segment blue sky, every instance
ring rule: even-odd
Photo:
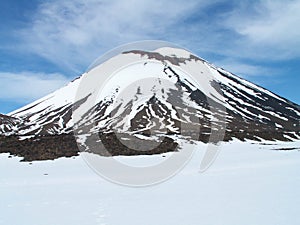
[[[300,1],[284,0],[266,0],[262,1],[248,0],[241,1],[235,0],[230,1],[220,0],[164,0],[160,1],[146,0],[103,0],[30,0],[1,0],[0,7],[1,22],[0,31],[0,113],[7,113],[15,109],[41,97],[62,86],[85,71],[88,66],[98,57],[112,48],[133,41],[155,39],[169,41],[180,45],[190,50],[199,56],[213,63],[266,88],[282,96],[300,104],[299,88],[300,80]]]

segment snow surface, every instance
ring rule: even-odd
[[[295,147],[300,148],[300,141],[288,143],[278,142],[264,142],[264,145],[249,141],[247,142],[232,141],[221,145],[221,151],[214,164],[205,173],[199,173],[200,162],[206,145],[199,143],[200,150],[195,153],[192,159],[180,173],[163,183],[153,186],[142,188],[134,188],[117,185],[101,178],[88,167],[81,156],[72,158],[62,158],[54,161],[26,162],[19,162],[20,158],[8,158],[8,154],[0,154],[0,224],[7,225],[91,225],[95,224],[118,225],[195,225],[201,224],[210,225],[293,225],[300,224],[299,210],[300,200],[300,150],[286,151],[271,150],[280,148]],[[162,160],[162,156],[164,155],[127,157],[117,157],[117,159],[131,164],[146,163]]]

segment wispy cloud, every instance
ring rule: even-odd
[[[226,70],[243,77],[248,78],[255,76],[258,77],[258,76],[263,77],[278,75],[279,71],[276,70],[271,68],[267,68],[256,64],[246,63],[243,62],[230,59],[225,59],[214,62],[216,65]]]
[[[131,0],[126,1],[120,0],[115,1],[79,0],[67,0],[65,1],[55,0],[48,2],[42,3],[32,18],[32,24],[18,33],[22,39],[24,48],[58,64],[69,67],[74,70],[83,65],[87,67],[89,62],[97,57],[104,52],[120,44],[143,39],[159,39],[164,37],[168,34],[176,34],[176,30],[172,30],[186,17],[190,15],[196,9],[204,7],[208,4],[206,1],[183,1],[177,0],[171,1]]]
[[[46,95],[68,83],[69,79],[60,74],[50,74],[29,72],[13,73],[8,73],[0,72],[0,81],[1,79],[0,88],[0,100],[13,100],[16,102],[26,102],[30,100],[37,99]]]
[[[225,0],[203,1],[191,0],[185,1],[177,0],[171,1],[131,0],[125,1],[121,0],[111,1],[105,0],[101,1],[95,0],[68,0],[64,1],[55,0],[42,3],[32,17],[28,27],[17,32],[22,41],[24,49],[39,55],[61,66],[70,68],[74,71],[81,71],[89,65],[89,63],[104,52],[120,44],[145,39],[163,39],[179,43],[195,51],[202,52],[209,52],[220,55],[241,58],[262,58],[279,59],[300,56],[300,30],[296,29],[300,21],[300,1],[282,1],[278,0],[252,1],[234,1],[227,10],[212,11],[211,6],[218,7],[229,3]]]
[[[230,12],[224,22],[225,26],[237,33],[241,36],[235,43],[239,49],[246,50],[244,54],[248,57],[252,57],[276,59],[288,59],[296,57],[300,58],[300,29],[298,29],[300,22],[300,1],[296,0],[263,0],[256,3],[246,1],[242,1],[239,6]]]

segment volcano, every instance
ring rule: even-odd
[[[0,152],[6,152],[23,157],[26,161],[51,159],[74,156],[80,152],[79,148],[89,151],[96,148],[97,142],[102,142],[110,153],[97,150],[100,155],[123,155],[154,154],[178,150],[178,139],[206,143],[210,142],[229,141],[236,139],[243,141],[291,141],[300,139],[300,106],[261,87],[239,77],[221,68],[217,67],[185,50],[173,48],[160,48],[153,51],[135,50],[125,51],[94,67],[64,87],[34,102],[6,115],[0,115]],[[136,63],[116,72],[114,78],[110,79],[109,84],[103,84],[100,79],[108,75],[103,72],[108,65],[114,65],[118,62],[129,60]],[[142,150],[147,144],[157,146],[146,151]],[[132,147],[127,147],[126,141]],[[196,76],[198,81],[192,78]]]

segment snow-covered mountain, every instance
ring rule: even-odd
[[[288,141],[300,138],[300,106],[293,103],[267,90],[213,65],[183,50],[171,49],[172,54],[169,54],[171,48],[162,48],[152,52],[137,50],[124,52],[103,63],[100,67],[95,67],[70,83],[66,86],[32,103],[6,115],[0,115],[0,134],[8,136],[14,135],[21,139],[42,139],[47,137],[72,135],[74,132],[82,136],[96,133],[105,136],[110,133],[120,133],[142,137],[162,135],[171,138],[175,135],[204,142],[208,142],[213,130],[224,131],[224,142],[236,138],[242,140],[277,140]],[[140,62],[121,72],[128,75],[123,82],[117,74],[104,89],[99,97],[100,76],[107,76],[101,72],[105,66],[129,59]],[[150,82],[142,75],[142,82],[130,83],[128,77],[136,77],[146,73],[153,73],[157,76]],[[197,76],[198,82],[193,81],[185,72],[190,71]],[[89,85],[84,89],[80,86],[85,82]],[[85,138],[83,142],[89,139]]]

